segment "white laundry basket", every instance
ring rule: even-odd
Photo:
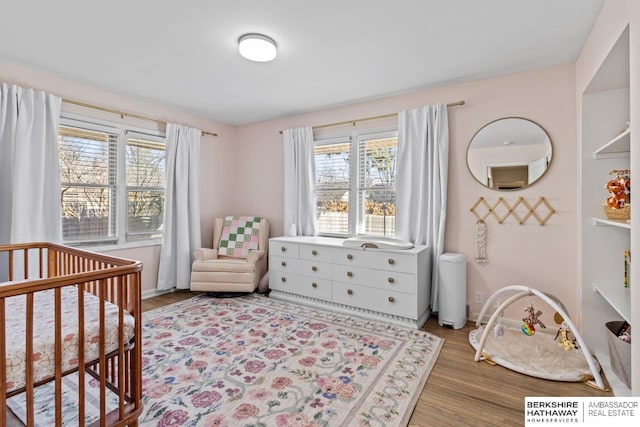
[[[439,302],[438,321],[441,326],[450,326],[456,329],[460,329],[464,327],[466,323],[466,303],[467,291],[466,268],[466,258],[463,254],[455,253],[443,253],[439,258]]]

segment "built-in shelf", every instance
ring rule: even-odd
[[[601,218],[593,217],[593,221],[595,225],[601,225],[610,226],[628,229],[630,230],[631,228],[631,224],[625,220],[612,220]]]
[[[624,157],[630,155],[630,135],[631,129],[630,127],[599,148],[594,153],[594,158],[599,159],[606,158]]]
[[[616,396],[635,396],[640,394],[640,384],[635,377],[629,387],[612,370],[612,360],[618,362],[615,348],[610,349],[608,345],[611,340],[617,340],[606,326],[607,322],[624,320],[631,324],[631,318],[637,319],[640,307],[636,292],[640,275],[629,274],[628,266],[623,264],[623,253],[627,251],[636,252],[637,244],[640,240],[640,230],[632,229],[630,221],[608,219],[602,206],[605,195],[603,185],[616,171],[640,169],[636,157],[639,145],[631,141],[631,114],[640,82],[637,73],[631,74],[629,65],[631,48],[630,26],[626,26],[611,49],[594,50],[605,55],[599,67],[582,93],[579,122],[580,130],[580,184],[581,196],[579,204],[581,239],[580,245],[581,261],[581,281],[582,335],[591,352],[595,353],[603,369],[611,389]],[[634,325],[632,331],[631,351],[631,361],[623,361],[636,375],[640,370],[640,355],[635,351],[640,340],[640,329]],[[593,64],[577,66],[583,71],[588,72]],[[625,273],[629,287],[625,289]]]
[[[606,287],[598,285],[594,286],[594,291],[600,294],[614,310],[616,310],[621,317],[628,322],[631,323],[631,313],[630,290],[629,288],[624,288],[622,284],[614,288],[612,287]]]

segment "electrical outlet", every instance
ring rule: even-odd
[[[483,303],[483,292],[481,291],[476,291],[475,294],[475,302],[478,303]]]

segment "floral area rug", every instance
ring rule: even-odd
[[[142,426],[354,426],[406,426],[444,341],[429,333],[285,303],[255,294],[237,298],[222,299],[200,296],[143,314],[143,381],[144,411],[139,420]]]

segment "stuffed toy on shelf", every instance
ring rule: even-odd
[[[612,170],[609,175],[615,175],[615,177],[607,182],[605,187],[609,193],[609,197],[606,199],[605,206],[605,214],[608,219],[625,220],[630,219],[631,180],[630,177],[630,172],[627,168],[623,170]]]

